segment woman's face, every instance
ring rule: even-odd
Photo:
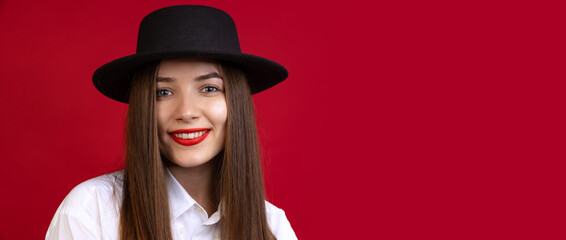
[[[213,63],[190,59],[168,59],[161,62],[158,69],[157,82],[157,93],[156,110],[160,152],[173,163],[183,168],[195,167],[206,163],[219,153],[224,147],[227,116],[227,107],[224,90],[224,83],[217,66]]]

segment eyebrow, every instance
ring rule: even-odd
[[[195,79],[198,81],[203,80],[204,80],[212,78],[218,78],[223,80],[222,76],[218,73],[216,72],[212,72],[204,75],[202,75]]]
[[[212,73],[205,74],[198,77],[194,80],[200,81],[213,78],[218,78],[223,80],[222,76],[219,73],[215,72],[210,72]],[[173,82],[177,79],[169,77],[168,77],[157,77],[156,81],[159,82]]]

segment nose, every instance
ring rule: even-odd
[[[186,95],[177,99],[180,101],[177,103],[176,116],[175,116],[177,121],[185,122],[188,123],[198,118],[199,114],[199,112],[195,99],[191,99],[190,95]]]

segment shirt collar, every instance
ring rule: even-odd
[[[167,176],[167,185],[170,205],[172,217],[176,218],[193,206],[196,202],[185,190],[171,173],[168,168],[166,168]]]
[[[198,203],[191,197],[177,180],[171,173],[168,168],[166,168],[167,176],[167,184],[171,214],[174,220],[175,219],[188,210],[194,205],[198,205]],[[203,224],[208,225],[214,224],[219,221],[220,217],[220,208],[222,204],[220,204],[218,210],[209,217]]]

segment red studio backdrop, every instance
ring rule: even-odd
[[[82,181],[120,169],[122,156],[123,126],[127,105],[106,98],[94,88],[91,79],[94,70],[108,61],[134,53],[138,25],[143,16],[161,7],[182,4],[201,4],[219,8],[234,16],[243,51],[278,61],[289,69],[290,75],[286,81],[267,91],[254,96],[261,140],[268,200],[285,211],[299,239],[566,239],[566,141],[565,6],[558,1],[270,1],[132,1],[28,1],[4,0],[0,3],[0,66],[2,89],[0,101],[2,216],[0,220],[0,239],[43,239],[53,215],[66,194]]]

